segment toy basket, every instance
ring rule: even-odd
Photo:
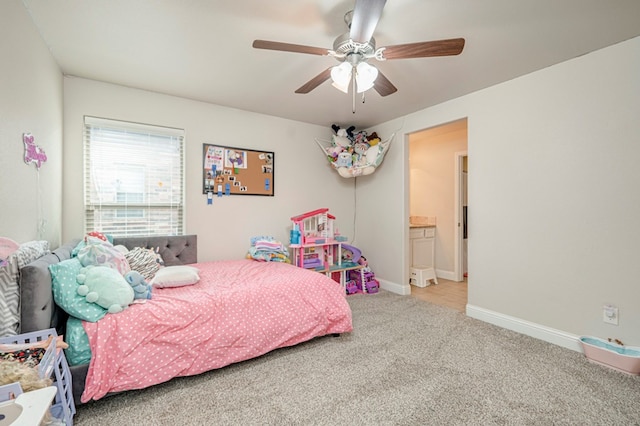
[[[7,344],[17,344],[34,343],[46,340],[50,336],[54,337],[50,345],[38,365],[38,371],[41,378],[52,378],[57,389],[56,397],[50,411],[52,416],[60,420],[64,421],[65,425],[72,426],[73,422],[73,417],[76,411],[72,391],[72,383],[70,371],[63,350],[56,348],[56,340],[58,336],[54,328],[49,329],[0,338],[0,343]]]
[[[360,165],[352,165],[348,167],[338,165],[336,162],[329,161],[332,166],[341,176],[346,178],[364,175],[368,175],[374,172],[377,167],[381,164],[388,149],[395,135],[395,132],[387,139],[378,143],[377,153],[375,158],[367,158],[367,161]],[[334,146],[332,142],[315,138],[316,142],[324,154],[330,157]]]

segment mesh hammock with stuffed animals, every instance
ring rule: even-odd
[[[368,148],[366,153],[362,154],[352,154],[351,165],[346,165],[336,160],[335,156],[337,144],[333,141],[328,141],[315,138],[318,145],[326,156],[329,162],[340,176],[347,178],[372,174],[382,162],[386,153],[396,133],[393,133],[388,139],[382,140],[375,145]]]

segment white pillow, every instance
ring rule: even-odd
[[[199,281],[199,271],[197,268],[185,265],[178,265],[176,266],[169,266],[159,269],[150,283],[154,287],[162,288],[167,287],[176,287],[188,285],[191,285]]]

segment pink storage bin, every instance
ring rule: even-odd
[[[640,375],[640,347],[625,346],[595,337],[585,336],[581,336],[580,340],[584,353],[589,361],[632,375]]]

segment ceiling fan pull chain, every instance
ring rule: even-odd
[[[357,90],[356,83],[357,85],[355,73],[355,68],[354,68],[351,76],[352,80],[352,113],[355,114],[356,110],[356,96]]]

